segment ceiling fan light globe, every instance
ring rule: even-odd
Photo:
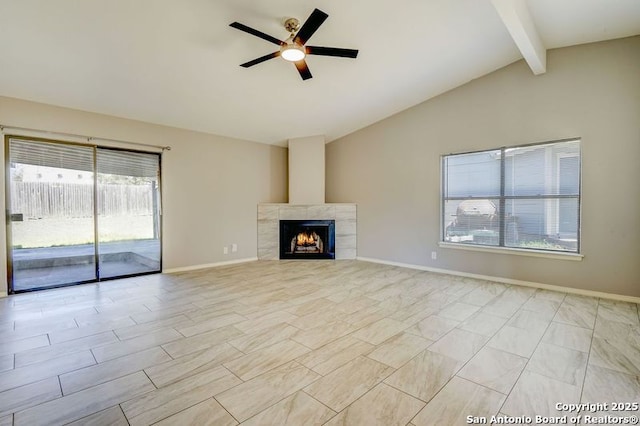
[[[290,44],[285,46],[281,50],[281,57],[286,60],[290,62],[296,62],[301,60],[305,58],[306,54],[303,48],[299,46]]]

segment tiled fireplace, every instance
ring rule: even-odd
[[[293,259],[356,259],[356,204],[329,204],[307,205],[279,204],[259,204],[258,209],[258,258],[262,260]]]

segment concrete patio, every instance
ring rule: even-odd
[[[95,249],[93,244],[84,244],[56,247],[20,249],[13,249],[13,291],[20,291],[92,280],[96,280],[95,255]],[[100,269],[100,278],[108,278],[147,272],[160,271],[160,241],[156,239],[146,239],[99,243]]]

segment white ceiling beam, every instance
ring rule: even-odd
[[[527,6],[525,0],[491,0],[494,7],[497,11],[508,31],[534,74],[538,75],[546,72],[546,49],[541,40]]]

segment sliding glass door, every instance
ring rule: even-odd
[[[20,292],[152,272],[161,271],[160,216],[160,192],[159,187],[160,155],[19,137],[6,137],[6,172],[8,273],[10,292]]]
[[[22,291],[57,286],[75,282],[93,281],[97,278],[95,258],[95,243],[93,213],[93,174],[94,152],[93,147],[53,143],[11,138],[8,144],[7,198],[8,222],[9,275],[12,291]]]
[[[159,155],[102,148],[98,148],[97,153],[98,236],[99,268],[100,277],[105,278],[151,272],[160,270],[159,177]]]

